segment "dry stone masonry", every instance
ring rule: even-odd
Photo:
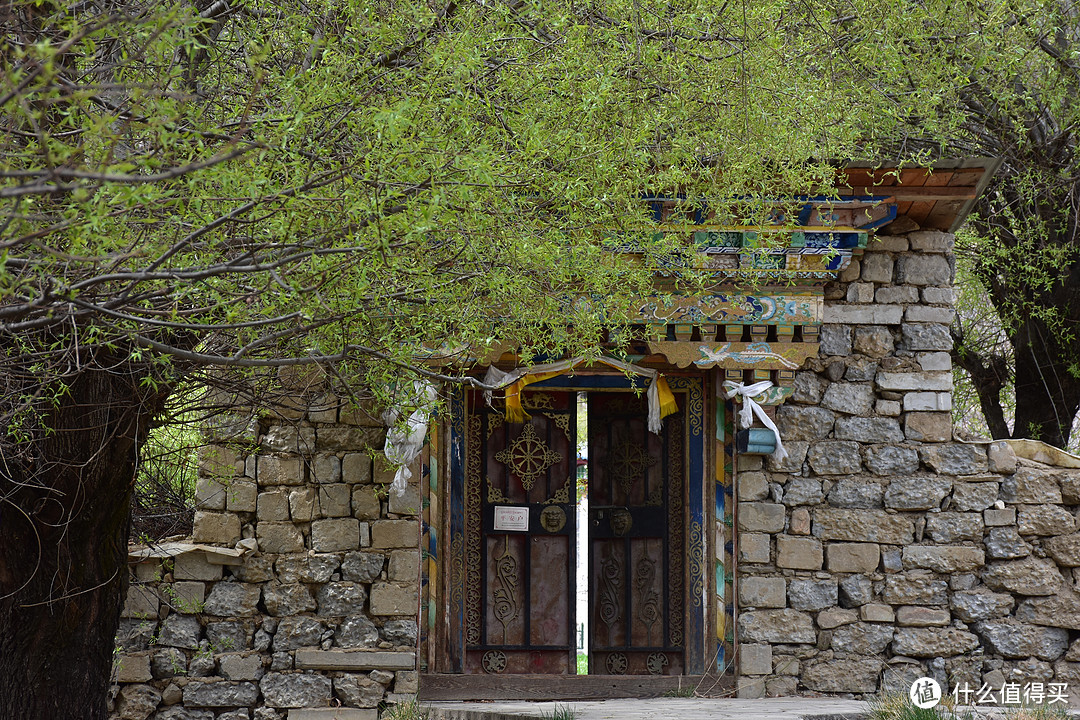
[[[1075,590],[1080,559],[1080,470],[1065,470],[1017,458],[1008,444],[955,442],[951,420],[952,235],[921,231],[902,236],[879,236],[827,291],[820,356],[798,372],[793,399],[777,410],[777,422],[791,456],[781,463],[754,457],[739,458],[737,479],[738,571],[737,586],[738,694],[747,697],[790,695],[807,691],[861,695],[908,689],[915,678],[929,675],[948,688],[1010,682],[1065,682],[1080,693],[1080,594]]]
[[[414,697],[417,690],[416,653],[419,580],[419,490],[415,482],[402,498],[386,492],[394,472],[382,461],[372,459],[382,447],[386,429],[365,415],[323,400],[302,411],[285,409],[227,433],[201,450],[193,537],[159,544],[143,553],[168,557],[149,557],[134,565],[135,577],[128,594],[117,639],[113,716],[120,720],[376,720],[379,706]]]

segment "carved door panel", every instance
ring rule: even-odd
[[[566,392],[525,392],[522,403],[532,417],[523,424],[506,423],[502,408],[488,408],[477,395],[467,426],[465,562],[465,672],[573,674],[576,660],[574,601],[575,557],[576,452],[575,393]]]
[[[685,471],[683,412],[667,417],[660,436],[647,431],[647,398],[630,393],[594,393],[589,395],[589,453],[590,673],[609,674],[682,674],[684,670],[684,542],[683,499]]]

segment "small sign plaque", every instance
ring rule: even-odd
[[[529,507],[496,506],[494,509],[494,530],[499,531],[528,531],[529,527]]]

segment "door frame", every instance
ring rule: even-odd
[[[465,640],[465,533],[467,437],[466,418],[468,394],[462,387],[451,392],[447,418],[442,427],[446,443],[430,443],[427,469],[430,511],[425,513],[425,538],[426,558],[422,588],[427,597],[421,619],[421,648],[428,650],[420,665],[432,673],[463,673]],[[685,656],[684,675],[700,675],[709,671],[708,665],[715,652],[714,609],[709,601],[713,560],[716,550],[710,528],[714,522],[713,483],[706,480],[706,468],[711,466],[714,443],[706,441],[713,433],[706,373],[673,373],[664,375],[673,393],[682,393],[685,408],[687,467],[686,490],[686,527],[687,559],[685,573]],[[622,374],[580,371],[530,385],[531,390],[556,390],[578,392],[645,390],[644,380]],[[438,467],[447,468],[440,482]]]

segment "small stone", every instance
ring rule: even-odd
[[[752,643],[802,643],[811,644],[818,641],[810,615],[791,609],[753,610],[739,613],[737,623],[739,639],[743,642]]]
[[[1018,513],[1018,530],[1020,534],[1044,536],[1063,535],[1076,531],[1076,520],[1072,514],[1063,507],[1049,505],[1020,506]]]
[[[1001,441],[991,443],[988,447],[988,462],[990,472],[1002,474],[1010,474],[1016,472],[1017,462],[1016,455],[1012,448],[1007,442]]]
[[[912,448],[893,445],[872,445],[865,448],[865,460],[867,469],[876,475],[884,476],[901,475],[911,475],[919,470],[919,461],[918,452]]]
[[[802,674],[802,684],[809,689],[817,692],[838,693],[875,693],[878,688],[878,678],[884,665],[877,657],[851,656],[827,661],[815,661],[809,664]]]
[[[952,439],[952,422],[950,413],[936,412],[907,412],[904,417],[904,429],[905,437],[909,440],[924,442],[946,442]]]
[[[779,504],[763,503],[742,503],[739,508],[738,521],[740,530],[748,532],[756,532],[775,533],[783,531],[785,526],[786,514],[784,506]]]
[[[220,582],[215,584],[210,594],[206,599],[203,610],[207,615],[237,617],[242,616],[253,616],[257,611],[257,605],[261,592],[260,586],[252,584],[232,582]]]
[[[981,621],[975,625],[976,631],[986,643],[990,651],[1008,658],[1019,658],[1036,657],[1045,661],[1053,661],[1062,656],[1068,647],[1068,631],[1061,628],[1041,627],[1026,625],[1012,618]]]
[[[317,607],[316,602],[307,586],[298,583],[294,584],[267,584],[263,590],[264,603],[269,614],[277,617],[293,615],[303,612],[315,611]]]
[[[785,405],[778,409],[776,414],[777,426],[786,445],[788,441],[800,441],[815,442],[827,438],[832,431],[835,415],[823,407],[809,406],[789,406]]]
[[[332,694],[332,686],[331,679],[323,675],[302,673],[275,673],[267,673],[259,684],[266,705],[277,708],[328,707]]]
[[[881,358],[892,353],[894,349],[894,339],[892,333],[888,328],[880,326],[861,326],[855,328],[854,333],[853,348],[855,352],[874,358]],[[878,289],[878,295],[881,295],[883,289]]]
[[[354,616],[344,618],[335,635],[335,644],[340,647],[345,648],[377,647],[380,637],[378,629],[369,619],[363,616]]]
[[[904,436],[896,419],[892,418],[866,417],[844,417],[835,420],[835,437],[840,440],[851,440],[866,443],[895,443],[903,440]]]
[[[857,612],[851,609],[835,608],[830,608],[819,613],[817,617],[817,623],[819,627],[826,630],[853,623],[858,621],[858,616]]]
[[[809,511],[805,508],[801,507],[792,511],[790,519],[788,532],[793,535],[810,535],[811,523]]]
[[[884,601],[894,605],[945,605],[948,601],[948,587],[945,581],[935,579],[932,575],[915,572],[908,572],[898,575],[891,575],[885,578]]]
[[[1016,512],[1015,508],[1008,508],[1004,509],[988,509],[984,511],[984,522],[987,527],[991,527],[1015,525],[1016,521]]]
[[[929,515],[927,519],[926,531],[935,542],[944,543],[953,543],[964,540],[979,541],[983,536],[983,519],[981,513],[965,513],[944,512]]]
[[[853,608],[868,604],[873,598],[873,586],[870,580],[864,575],[849,575],[841,580],[839,584],[839,602],[842,607]]]

